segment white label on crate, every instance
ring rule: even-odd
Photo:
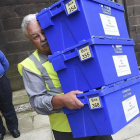
[[[87,46],[79,50],[79,52],[81,60],[83,60],[87,59],[91,57],[91,54],[89,46]]]
[[[101,105],[99,97],[92,97],[94,98],[89,98],[89,102],[92,109],[94,108],[98,108],[102,106]]]
[[[137,102],[136,97],[134,94],[133,96],[123,101],[122,103],[125,116],[127,122],[131,120],[133,118],[138,114],[139,114],[139,110]]]
[[[120,36],[120,35],[117,24],[116,19],[115,17],[103,14],[100,13],[100,16],[102,23],[105,34],[108,35]]]
[[[69,14],[77,10],[77,6],[75,0],[72,0],[66,4],[66,8],[68,13]]]
[[[131,72],[128,60],[127,55],[117,55],[112,57],[114,58],[113,59],[116,70],[118,77],[126,75],[131,74]]]

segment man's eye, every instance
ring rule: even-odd
[[[36,40],[40,37],[37,35],[38,36],[34,36],[33,39]]]

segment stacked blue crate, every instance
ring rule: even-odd
[[[122,81],[106,86],[105,86],[100,89],[93,89],[88,92],[83,94],[77,95],[77,98],[84,104],[84,108],[74,110],[70,110],[64,107],[64,111],[67,115],[73,134],[74,137],[82,137],[100,135],[107,135],[114,134],[131,122],[140,115],[139,109],[140,105],[139,98],[140,100],[140,90],[139,92],[140,84],[140,76],[135,76],[137,77],[130,78],[124,81]]]
[[[124,9],[122,5],[106,0],[61,0],[50,7],[44,9],[37,15],[37,19],[44,31],[53,55],[49,57],[50,62],[53,64],[54,68],[57,73],[61,83],[64,93],[66,93],[72,90],[82,90],[84,93],[76,97],[85,104],[83,108],[76,110],[71,110],[64,108],[64,113],[67,115],[72,131],[74,137],[82,137],[98,135],[105,135],[114,134],[140,115],[139,111],[140,103],[136,101],[140,99],[139,88],[140,84],[140,80],[138,67],[133,46],[134,46],[134,41],[129,38],[124,18]]]
[[[132,77],[139,75],[139,72],[136,60],[134,49],[133,47],[134,43],[132,39],[124,40],[120,39],[116,40],[112,38],[104,38],[94,37],[86,41],[82,41],[78,44],[72,47],[61,52],[57,52],[53,55],[48,57],[50,61],[53,65],[54,69],[57,73],[63,89],[64,93],[67,93],[72,90],[88,91],[88,90],[101,87],[107,85]]]
[[[56,51],[61,51],[79,43],[82,40],[86,40],[90,38],[92,37],[90,36],[101,36],[121,38],[129,38],[124,18],[124,9],[122,5],[106,0],[60,0],[60,1],[54,4],[48,8],[43,9],[37,16],[37,20],[38,20],[41,26],[41,27],[44,31],[53,55]]]

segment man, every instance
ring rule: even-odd
[[[23,32],[33,44],[37,50],[34,53],[19,64],[18,65],[18,69],[20,73],[23,77],[25,88],[29,96],[30,100],[30,102],[32,106],[36,112],[45,115],[49,115],[51,127],[53,131],[55,139],[56,140],[75,140],[75,138],[73,138],[69,124],[65,114],[63,113],[62,108],[62,107],[66,107],[70,109],[79,109],[84,106],[82,102],[76,98],[76,94],[80,94],[83,92],[76,90],[78,91],[72,91],[66,94],[63,94],[62,88],[56,73],[53,68],[52,64],[48,61],[48,55],[51,55],[51,51],[48,44],[43,31],[40,26],[36,19],[36,14],[32,14],[27,16],[23,19],[22,26],[22,28]],[[112,140],[111,136],[96,136],[98,137],[77,138],[76,140],[108,140]]]
[[[5,75],[8,69],[9,65],[8,61],[5,56],[2,52],[1,50],[0,53],[0,110],[6,121],[6,124],[8,129],[11,133],[13,136],[14,137],[16,138],[20,136],[20,133],[18,129],[18,121],[14,107],[12,101],[12,90],[11,88],[9,79]],[[3,125],[2,119],[0,115],[0,140],[3,140],[4,138],[5,132],[6,130],[4,126]]]

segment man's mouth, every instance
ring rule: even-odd
[[[49,44],[47,43],[42,46],[43,47],[48,45]]]
[[[47,43],[49,42],[45,41],[41,43],[41,47],[47,46],[49,44]]]

